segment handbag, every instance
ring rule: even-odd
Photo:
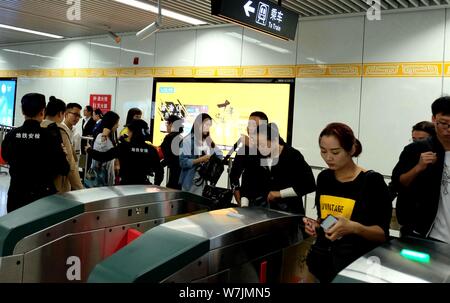
[[[207,184],[206,184],[203,190],[202,195],[202,196],[211,200],[212,200],[212,209],[216,209],[227,208],[231,206],[231,202],[233,197],[233,191],[230,189],[217,187]]]
[[[213,186],[217,183],[221,176],[224,170],[224,165],[223,160],[219,158],[216,154],[213,154],[208,161],[202,165],[201,164],[198,168],[199,179],[195,181],[197,185],[201,184],[205,181],[211,183]]]
[[[103,165],[97,165],[88,169],[85,176],[84,183],[84,184],[86,188],[90,188],[108,186],[108,173],[105,166]]]

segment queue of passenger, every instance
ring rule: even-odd
[[[450,148],[450,97],[441,97],[432,104],[432,122],[423,121],[413,126],[411,135],[413,142],[405,147],[392,174],[392,183],[387,186],[382,175],[370,169],[359,166],[355,161],[362,151],[362,145],[349,126],[337,122],[328,124],[319,135],[318,148],[327,168],[318,175],[316,183],[311,169],[300,151],[288,145],[280,135],[278,127],[262,112],[253,112],[249,117],[247,135],[242,136],[234,146],[236,152],[229,178],[236,202],[243,207],[263,207],[305,215],[303,203],[304,196],[315,191],[316,219],[303,217],[304,232],[315,239],[307,258],[309,270],[319,282],[330,282],[338,272],[362,255],[389,239],[389,227],[392,211],[392,199],[397,196],[397,214],[403,236],[412,236],[450,243]],[[205,113],[197,115],[189,133],[183,137],[183,120],[174,115],[167,118],[167,134],[159,150],[151,144],[148,124],[141,119],[142,111],[136,108],[129,109],[123,131],[117,136],[120,116],[112,110],[104,114],[88,106],[84,109],[83,135],[93,137],[92,148],[86,141],[83,148],[93,160],[84,178],[86,187],[138,184],[161,184],[164,178],[163,166],[167,166],[169,173],[166,186],[203,196],[207,183],[201,174],[204,167],[214,159],[219,162],[225,158],[213,139],[210,131],[214,126],[212,117]],[[24,124],[7,134],[2,144],[2,157],[10,166],[11,183],[8,193],[8,212],[12,211],[45,196],[84,188],[78,170],[77,140],[73,131],[81,116],[82,107],[76,103],[66,103],[52,96],[46,106],[44,95],[28,94],[22,98],[22,111],[25,117]],[[330,220],[333,224],[325,226]]]

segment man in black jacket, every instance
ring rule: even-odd
[[[179,180],[181,169],[179,162],[179,152],[180,148],[179,145],[182,140],[182,136],[181,135],[183,131],[182,120],[181,118],[175,115],[170,115],[166,121],[167,125],[167,131],[168,133],[165,137],[161,145],[162,153],[163,151],[164,159],[162,165],[168,167],[168,180],[165,187],[176,189],[181,189],[181,185],[179,184]]]
[[[8,191],[7,210],[9,212],[26,205],[34,201],[57,192],[54,184],[54,180],[57,175],[67,175],[70,168],[69,164],[66,159],[66,155],[62,147],[62,142],[59,129],[55,123],[48,126],[48,128],[41,128],[40,124],[44,118],[45,102],[45,96],[40,94],[27,94],[21,99],[22,107],[22,111],[25,117],[24,124],[8,133],[2,143],[2,156],[10,167],[9,172],[11,177],[10,186]]]
[[[255,144],[250,144],[250,136],[255,136],[257,127],[262,123],[268,124],[268,116],[263,112],[257,111],[250,114],[248,122],[247,132],[249,136],[244,136],[237,142],[238,144],[236,154],[230,172],[230,182],[234,192],[234,197],[240,206],[258,206],[265,201],[265,197],[259,197],[260,191],[259,192],[260,182],[259,178],[264,171],[260,164],[260,156],[257,151],[257,148]],[[242,185],[240,181],[242,175]]]
[[[287,212],[301,214],[305,214],[302,197],[316,190],[316,185],[312,170],[300,152],[294,148],[286,144],[283,139],[279,136],[279,130],[275,123],[266,124],[262,123],[257,127],[257,136],[258,150],[261,156],[260,163],[263,170],[259,176],[251,176],[257,177],[259,183],[258,187],[262,196],[265,197],[270,208]]]
[[[450,97],[441,97],[432,103],[432,120],[435,125],[436,135],[413,143],[405,147],[392,174],[392,182],[398,193],[396,210],[399,222],[402,226],[402,236],[415,236],[424,237],[450,243],[450,197],[449,193],[450,187]]]

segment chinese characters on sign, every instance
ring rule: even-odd
[[[283,21],[283,11],[277,8],[272,8],[267,4],[260,2],[258,5],[258,10],[256,16],[256,23],[264,26],[268,26],[269,28],[279,32],[281,31],[281,25]],[[248,10],[251,6],[252,1],[248,1],[246,5]],[[249,11],[249,13],[251,12],[253,11]]]
[[[90,107],[91,105],[95,111],[95,109],[99,109],[104,113],[105,113],[111,110],[111,105],[112,95],[103,95],[91,94],[90,97]]]
[[[212,14],[234,22],[275,36],[287,40],[294,40],[296,32],[299,17],[298,14],[284,7],[277,5],[271,1],[267,0],[211,0],[211,8]]]

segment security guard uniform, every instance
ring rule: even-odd
[[[8,133],[2,143],[2,157],[10,166],[9,171],[11,178],[8,194],[7,207],[7,211],[10,212],[41,198],[56,193],[54,184],[54,180],[57,175],[67,175],[70,168],[63,149],[60,131],[55,123],[51,124],[47,129],[41,128],[40,124],[37,120],[27,119],[22,126],[15,129]]]

